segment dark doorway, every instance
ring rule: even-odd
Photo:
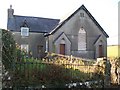
[[[103,57],[103,46],[101,45],[99,45],[99,57]]]
[[[43,46],[42,45],[38,45],[37,48],[38,58],[44,57],[43,56]]]
[[[60,54],[65,55],[65,44],[60,44]]]

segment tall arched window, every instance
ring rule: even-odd
[[[86,32],[83,27],[81,28],[80,29],[78,33],[78,50],[86,50]]]

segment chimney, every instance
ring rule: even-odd
[[[13,8],[12,10],[12,5],[10,5],[10,8],[8,10],[8,18],[13,18],[14,10]]]

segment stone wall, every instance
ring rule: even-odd
[[[108,79],[109,75],[104,75],[110,71],[107,71],[111,69],[107,69],[110,67],[106,67],[106,61],[108,61],[103,59],[99,60],[95,60],[89,59],[80,58],[72,56],[67,56],[58,54],[50,53],[52,54],[47,54],[47,55],[44,59],[45,62],[57,64],[59,65],[63,65],[67,68],[73,68],[74,70],[78,70],[82,72],[91,74],[92,75],[100,75],[100,77],[95,78],[98,80],[99,80],[101,76],[103,81],[103,78],[105,81],[109,81],[111,80],[105,80],[107,79],[103,76],[107,76]]]

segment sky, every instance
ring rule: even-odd
[[[0,28],[5,29],[7,29],[7,10],[10,6],[11,4],[14,11],[14,15],[30,16],[41,17],[52,18],[64,20],[66,18],[70,15],[76,10],[83,4],[85,5],[85,6],[88,10],[98,22],[103,28],[105,31],[109,36],[108,41],[108,45],[114,45],[118,44],[118,3],[120,0],[0,0]]]

